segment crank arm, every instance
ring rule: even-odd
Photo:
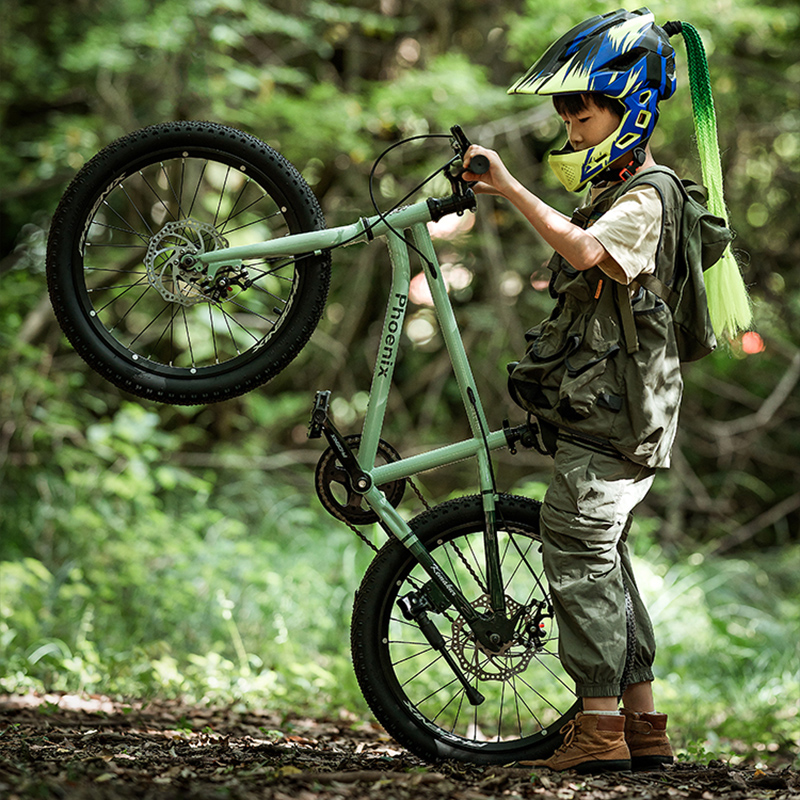
[[[428,617],[427,612],[418,607],[414,607],[413,601],[408,597],[402,597],[398,601],[401,611],[408,620],[416,622],[425,637],[433,649],[440,653],[465,691],[467,698],[471,705],[476,706],[482,704],[486,698],[470,684],[460,667],[447,648],[444,638],[432,620]]]
[[[317,393],[308,432],[308,438],[319,438],[324,435],[348,477],[352,491],[358,494],[364,494],[372,487],[372,481],[369,475],[363,471],[356,457],[343,437],[328,416],[328,411],[330,396],[330,390]]]

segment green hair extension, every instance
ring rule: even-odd
[[[694,123],[704,182],[708,192],[708,207],[711,212],[729,222],[723,196],[723,182],[715,112],[706,53],[699,32],[689,23],[681,22],[681,31],[686,45]],[[752,310],[746,287],[736,260],[729,245],[723,255],[722,259],[704,273],[708,304],[712,324],[716,333],[721,334],[724,330],[732,338],[739,332],[747,329],[752,321]]]

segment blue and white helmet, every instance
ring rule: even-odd
[[[645,7],[631,13],[622,9],[593,17],[579,24],[548,48],[542,57],[509,89],[509,93],[547,95],[596,92],[619,100],[625,108],[620,125],[612,135],[594,147],[577,153],[569,146],[550,155],[549,163],[563,184],[572,191],[578,191],[620,157],[642,144],[650,137],[657,121],[659,101],[671,97],[676,87],[674,51],[664,30],[655,24],[653,14]]]

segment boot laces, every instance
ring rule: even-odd
[[[577,719],[573,718],[560,729],[559,733],[564,734],[564,740],[557,750],[556,752],[564,753],[569,748],[578,732],[579,727],[579,723]]]

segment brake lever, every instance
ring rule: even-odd
[[[450,130],[451,136],[451,145],[457,157],[463,159],[471,144],[460,125],[453,125]],[[483,174],[489,171],[490,166],[489,159],[482,155],[476,155],[471,159],[468,171],[463,166],[458,170],[456,177],[461,180],[464,172],[469,171],[474,174]]]

